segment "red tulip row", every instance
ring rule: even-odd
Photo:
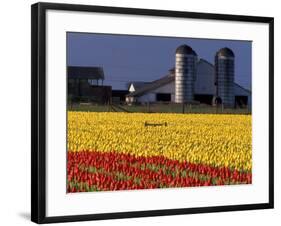
[[[69,151],[68,156],[67,172],[68,174],[68,192],[94,191],[99,190],[117,190],[140,189],[146,189],[168,187],[182,187],[205,186],[231,184],[250,184],[252,176],[250,172],[241,172],[224,167],[220,168],[198,164],[194,164],[168,159],[162,156],[148,157],[137,157],[132,155],[113,152],[104,153],[100,152],[91,152],[87,151],[73,152]]]

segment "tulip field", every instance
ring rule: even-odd
[[[68,111],[68,134],[67,177],[67,192],[111,191],[116,190],[145,189],[179,187],[212,186],[219,185],[252,184],[252,136],[251,115],[182,114],[154,113],[92,112],[82,112]]]

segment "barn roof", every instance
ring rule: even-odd
[[[201,57],[197,63],[197,65],[200,64],[204,63],[210,65],[208,66],[214,67],[214,65],[208,61],[202,58]]]
[[[234,86],[235,86],[250,94],[251,94],[251,90],[247,89],[244,87],[234,82]]]
[[[137,81],[131,82],[130,82],[128,86],[129,89],[131,85],[133,85],[135,89],[136,90],[137,90],[148,84],[152,83],[150,82]]]
[[[68,78],[85,79],[104,79],[104,75],[103,68],[101,67],[90,67],[72,66],[68,66],[67,70],[68,76]]]
[[[175,80],[175,77],[172,75],[170,74],[158,79],[144,85],[135,91],[127,95],[128,96],[140,96],[148,92],[149,91],[153,90],[170,83],[171,82]]]

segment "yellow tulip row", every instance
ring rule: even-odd
[[[195,163],[200,163],[215,166],[224,166],[247,171],[251,170],[252,164],[252,144],[251,115],[222,115],[200,114],[159,114],[108,112],[68,112],[68,151],[92,150],[104,152],[114,151],[116,152],[133,154],[137,156],[156,156],[161,155],[173,159]],[[158,126],[152,126],[154,124]]]

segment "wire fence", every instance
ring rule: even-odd
[[[250,106],[236,107],[235,108],[225,107],[224,105],[220,105],[214,106],[206,104],[179,104],[168,102],[148,102],[141,104],[135,104],[129,105],[125,102],[121,102],[102,104],[97,103],[93,102],[78,102],[74,103],[69,103],[66,110],[73,111],[77,111],[100,112],[115,112],[138,113],[165,113],[198,114],[251,114],[251,110]]]

